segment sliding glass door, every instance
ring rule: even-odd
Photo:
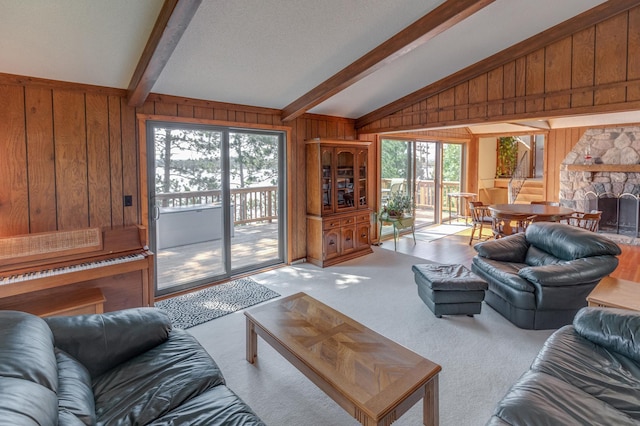
[[[161,295],[211,283],[245,272],[284,262],[283,190],[284,135],[279,132],[244,130],[185,124],[157,122],[150,121],[147,125],[147,144],[151,249],[156,255],[156,295]]]
[[[382,139],[381,144],[381,156],[380,209],[397,190],[412,196],[415,204],[414,214],[416,227],[421,227],[449,220],[449,193],[460,192],[463,185],[463,164],[464,144],[448,143],[437,141]],[[382,236],[392,232],[393,228],[389,226],[382,229]],[[452,211],[456,208],[457,199],[452,199]]]

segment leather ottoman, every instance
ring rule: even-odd
[[[466,315],[471,316],[481,313],[482,302],[488,285],[484,280],[478,277],[461,264],[419,264],[412,266],[419,295],[423,301],[439,319],[443,315]]]

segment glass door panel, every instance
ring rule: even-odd
[[[416,208],[415,221],[416,227],[430,225],[436,223],[436,214],[439,210],[440,202],[439,196],[436,184],[437,168],[437,142],[431,142],[417,141],[415,150],[416,154],[416,165],[415,190],[414,197]]]
[[[276,264],[283,261],[284,251],[280,243],[282,232],[279,212],[280,206],[279,188],[280,184],[280,166],[279,155],[282,137],[278,134],[271,134],[242,132],[230,132],[229,137],[229,209],[231,217],[230,248],[230,265],[232,273],[254,268],[258,265]]]
[[[379,211],[395,195],[404,195],[413,193],[413,167],[414,163],[413,154],[413,142],[401,140],[383,139],[381,142],[381,192],[380,197],[381,203]],[[381,229],[381,236],[389,235],[393,233],[393,225],[389,223],[383,222]]]
[[[284,186],[281,178],[284,168],[284,134],[280,132],[232,131],[228,128],[148,121],[147,125],[148,179],[150,183],[149,206],[150,241],[152,250],[156,255],[156,295],[163,295],[221,281],[238,274],[284,262],[285,252],[283,201]]]
[[[464,203],[465,198],[459,197],[450,197],[449,194],[461,192],[463,179],[462,172],[462,144],[442,143],[442,199],[447,201],[443,205],[443,220],[445,216],[450,221],[459,215],[466,214],[467,209],[467,205],[459,205],[459,203]]]
[[[336,149],[336,210],[339,211],[350,210],[355,208],[355,184],[355,149]]]
[[[333,160],[333,148],[322,148],[321,160],[322,164],[322,208],[324,213],[329,213],[333,212],[333,172],[332,168]]]
[[[368,174],[368,169],[367,165],[368,159],[368,155],[367,151],[363,150],[358,150],[357,158],[358,178],[358,203],[360,208],[365,208],[369,206],[368,199],[368,186],[367,182]]]
[[[222,167],[220,158],[222,134],[217,131],[186,129],[160,125],[150,127],[155,155],[153,169],[154,193],[151,204],[153,211],[151,241],[156,258],[156,286],[158,296],[203,283],[218,275],[226,274],[223,245],[222,180]]]

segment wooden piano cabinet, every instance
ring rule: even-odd
[[[68,235],[75,232],[83,237],[83,230],[55,233],[34,234],[12,238],[4,241],[7,250],[0,266],[0,309],[12,309],[35,313],[42,316],[63,314],[100,313],[136,307],[153,306],[154,302],[153,280],[154,256],[148,250],[140,226],[104,230],[97,240],[101,243],[90,251],[80,251],[74,246],[75,242],[67,243]],[[42,255],[42,259],[33,256],[26,250],[16,250],[23,247],[30,248],[35,244]],[[64,247],[59,256],[54,256],[39,247]],[[86,241],[78,238],[82,244]]]
[[[104,313],[104,307],[105,297],[99,288],[87,288],[78,290],[68,294],[62,294],[63,297],[32,297],[29,301],[9,303],[2,303],[5,310],[16,310],[26,312],[43,317],[66,315],[97,314]]]

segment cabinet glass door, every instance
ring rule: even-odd
[[[355,150],[353,149],[337,149],[336,156],[336,210],[340,211],[354,209],[355,205]]]
[[[333,211],[333,172],[332,168],[333,162],[333,148],[322,148],[321,153],[322,181],[322,210],[325,214]]]
[[[368,199],[367,170],[368,150],[359,150],[357,160],[358,192],[358,204],[359,208],[364,208],[368,207]]]

